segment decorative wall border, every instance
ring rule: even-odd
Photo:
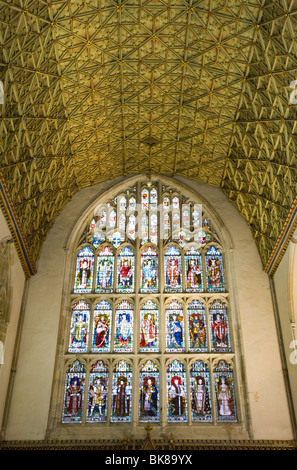
[[[280,235],[279,236],[273,250],[267,263],[264,270],[268,275],[272,276],[275,272],[281,261],[285,253],[291,239],[296,229],[297,225],[297,196],[292,205],[287,218]]]
[[[30,256],[29,249],[23,236],[20,223],[14,209],[13,204],[3,178],[3,177],[0,171],[0,207],[3,213],[5,219],[9,228],[15,247],[18,256],[26,277],[28,278],[36,273],[36,269],[35,265],[32,261]]]

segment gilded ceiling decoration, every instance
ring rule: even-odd
[[[295,0],[163,0],[91,1],[0,0],[0,39],[2,47],[0,62],[4,94],[0,123],[1,175],[33,264],[38,257],[41,245],[56,216],[75,193],[80,189],[117,176],[143,173],[152,174],[181,175],[222,189],[249,224],[260,253],[264,268],[271,256],[296,199],[296,127],[297,107],[294,90],[297,73],[297,8]]]

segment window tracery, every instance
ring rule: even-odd
[[[225,276],[224,248],[209,218],[200,205],[167,186],[139,184],[110,201],[96,208],[82,234],[76,251],[72,296],[73,301],[69,325],[67,357],[70,364],[66,371],[62,417],[62,423],[122,423],[134,420],[138,422],[201,423],[238,422],[234,371],[235,354],[233,350],[230,325],[229,296]]]

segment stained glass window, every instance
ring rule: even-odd
[[[120,251],[118,255],[117,283],[117,291],[122,292],[129,293],[134,291],[134,263],[135,263],[133,250],[129,247],[125,245]]]
[[[219,352],[227,352],[231,351],[229,335],[229,326],[228,317],[227,313],[226,308],[220,301],[216,301],[211,304],[210,310],[211,337],[212,343],[212,351]]]
[[[149,293],[158,292],[158,256],[157,251],[153,247],[149,246],[142,252],[141,257],[141,292],[145,292]]]
[[[66,375],[65,387],[64,394],[63,406],[62,423],[78,423],[82,422],[82,414],[83,408],[84,396],[86,373],[85,369],[81,362],[77,360],[68,368]]]
[[[182,292],[182,279],[181,258],[181,254],[179,250],[173,245],[166,249],[164,257],[165,281],[165,292]]]
[[[194,427],[204,423],[211,425],[238,421],[235,397],[236,387],[235,353],[232,349],[231,315],[229,297],[225,282],[224,247],[211,219],[199,204],[168,186],[163,185],[160,195],[157,183],[143,185],[139,183],[103,205],[98,205],[85,224],[77,249],[71,282],[74,287],[71,293],[71,311],[68,318],[69,327],[66,339],[64,364],[72,364],[65,370],[65,383],[61,388],[61,401],[63,397],[62,423],[91,423],[96,427],[114,423],[146,422],[182,425],[189,423]],[[72,363],[73,354],[83,358]],[[84,399],[85,387],[87,395]]]
[[[141,422],[149,421],[153,422],[155,421],[159,421],[159,373],[157,365],[153,361],[149,360],[140,368],[140,382],[139,387],[140,391],[139,410],[139,418]]]
[[[191,404],[192,422],[211,422],[212,420],[211,392],[209,373],[208,369],[207,364],[202,361],[196,361],[191,367],[190,377],[191,387]]]
[[[206,261],[207,279],[207,287],[208,291],[217,292],[226,290],[225,289],[224,277],[223,268],[222,255],[219,249],[212,245],[206,252],[205,257]]]
[[[191,301],[187,308],[188,320],[188,339],[189,351],[194,352],[206,352],[208,349],[208,341],[207,326],[205,308],[203,304],[197,299]]]
[[[156,303],[149,299],[141,305],[140,314],[140,352],[153,352],[159,350],[159,309]]]
[[[113,292],[114,276],[114,254],[112,250],[108,245],[100,249],[97,255],[97,264],[96,283],[95,292]]]
[[[112,397],[111,422],[131,422],[132,398],[132,367],[127,361],[121,360],[116,366],[113,372],[112,391]]]
[[[158,218],[157,213],[151,213],[150,216],[150,242],[157,245],[158,241]]]
[[[74,289],[74,293],[86,293],[91,292],[92,288],[93,277],[94,257],[94,251],[88,246],[84,246],[79,252],[77,256],[76,271]]]
[[[111,303],[105,300],[101,300],[101,301],[97,303],[94,310],[93,323],[93,333],[92,348],[92,352],[96,352],[103,353],[110,352],[111,333],[112,319],[112,308]]]
[[[158,194],[157,189],[153,188],[150,192],[150,209],[156,209],[158,204]]]
[[[166,323],[167,327],[166,342],[166,352],[179,352],[184,351],[184,325],[183,310],[182,303],[176,300],[171,300],[166,307]]]
[[[166,378],[167,376],[167,418],[169,422],[182,422],[187,421],[187,397],[186,374],[185,367],[180,361],[175,360],[168,364]]]
[[[90,306],[85,300],[81,300],[77,302],[72,311],[70,331],[69,344],[68,351],[72,353],[80,353],[87,352],[88,344],[89,327],[90,315]]]
[[[233,372],[232,368],[228,362],[224,360],[220,360],[214,370],[213,376],[215,387],[216,415],[217,422],[237,422],[237,414],[235,394]]]
[[[141,244],[144,244],[148,242],[149,238],[149,222],[148,215],[145,213],[144,213],[141,218]]]
[[[149,208],[149,191],[146,189],[144,189],[141,194],[141,202],[142,210],[148,210]]]
[[[188,292],[203,292],[203,275],[202,258],[200,252],[192,246],[190,250],[186,251],[184,259],[185,270],[186,290]]]
[[[108,398],[109,378],[109,374],[107,365],[102,361],[97,361],[92,367],[90,371],[89,378],[88,401],[88,407],[86,421],[89,422],[106,422],[107,413],[108,409]]]
[[[134,313],[133,308],[130,302],[126,300],[122,300],[116,307],[115,314],[115,327],[114,350],[116,352],[132,352],[133,348],[133,315]]]

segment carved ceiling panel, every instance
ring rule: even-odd
[[[73,195],[80,189],[117,176],[142,173],[181,175],[222,189],[249,224],[265,267],[296,197],[296,133],[297,99],[292,98],[292,83],[297,77],[297,9],[294,1],[236,0],[178,0],[116,1],[106,0],[74,1],[0,0],[1,79],[4,85],[5,103],[1,107],[0,169],[33,261],[37,259],[41,245],[56,216]]]

